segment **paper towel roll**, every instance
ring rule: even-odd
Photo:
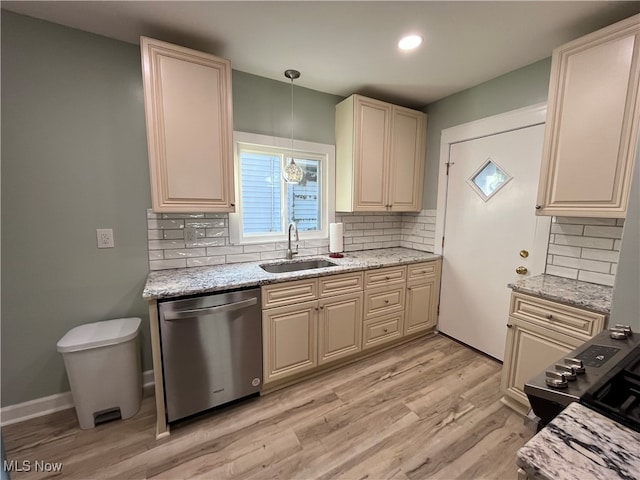
[[[336,253],[343,252],[343,223],[331,223],[329,231],[329,251],[332,253]]]

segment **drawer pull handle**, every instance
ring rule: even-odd
[[[547,314],[546,313],[545,318],[549,320],[553,320],[553,315],[551,314]]]
[[[318,307],[314,307],[316,312],[317,311],[320,309]]]
[[[384,333],[387,333],[388,331],[387,327],[386,329],[385,327],[383,330]]]
[[[385,278],[386,280],[390,280],[391,277],[390,276],[386,276]]]
[[[385,299],[385,304],[388,304],[389,302],[388,298],[386,301]]]
[[[511,324],[507,324],[507,326],[506,324],[507,328],[511,328],[514,326]]]

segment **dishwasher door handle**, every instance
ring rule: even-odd
[[[251,298],[239,302],[231,303],[218,306],[185,310],[180,310],[172,312],[164,312],[164,320],[169,321],[173,321],[205,315],[228,312],[246,308],[257,304],[257,298]]]

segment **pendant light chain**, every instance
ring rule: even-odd
[[[294,110],[293,99],[294,79],[300,78],[300,71],[289,69],[284,72],[285,77],[291,79],[291,159],[289,163],[285,165],[282,176],[285,182],[290,183],[297,184],[303,179],[304,173],[300,167],[294,162],[294,148],[293,144],[294,132]]]

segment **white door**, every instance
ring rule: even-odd
[[[550,223],[550,217],[536,217],[535,207],[545,125],[537,125],[452,144],[449,157],[450,165],[447,188],[443,254],[442,282],[438,330],[498,359],[503,361],[510,295],[507,284],[516,279],[544,273]],[[527,268],[526,274],[517,274],[516,270],[520,266]]]

